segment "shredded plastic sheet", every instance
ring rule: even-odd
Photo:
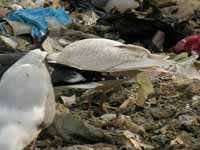
[[[19,10],[14,12],[8,13],[8,19],[12,21],[15,21],[25,23],[31,26],[32,26],[32,30],[31,35],[34,37],[40,38],[47,32],[48,26],[46,21],[47,17],[53,17],[59,23],[65,25],[71,23],[71,18],[68,13],[64,11],[65,10],[61,8],[55,9],[50,8],[52,7],[48,7],[44,8],[40,7],[38,8],[27,8]]]
[[[192,54],[199,55],[200,53],[199,49],[200,47],[200,34],[196,34],[189,36],[185,38],[180,41],[172,48],[171,47],[171,51],[178,52],[189,52],[187,53]]]

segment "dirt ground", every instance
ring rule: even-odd
[[[64,104],[60,104],[59,109],[59,114],[64,112],[66,119],[64,123],[61,119],[55,119],[56,122],[46,131],[42,133],[37,142],[37,149],[66,150],[117,150],[132,149],[130,141],[128,142],[124,136],[124,131],[130,131],[134,133],[135,137],[132,139],[148,145],[140,145],[138,149],[171,150],[198,150],[200,147],[199,139],[200,133],[200,120],[199,115],[200,107],[198,94],[200,81],[191,81],[185,82],[166,76],[155,80],[154,83],[156,94],[147,100],[144,108],[138,108],[133,105],[129,107],[119,110],[119,106],[127,100],[133,100],[136,95],[136,85],[125,85],[118,89],[112,91],[108,93],[104,105],[105,112],[99,111],[99,102],[102,98],[93,98],[92,109],[94,116],[88,118],[87,103],[87,99],[79,101],[79,97],[77,97],[77,103],[72,106],[68,109]],[[100,128],[102,133],[110,135],[108,137],[99,133],[90,133],[95,132]],[[112,115],[119,113],[119,119],[117,119]],[[77,122],[73,118],[81,119],[82,122]],[[82,127],[82,123],[86,123],[90,125]],[[77,94],[77,91],[73,91],[73,94]],[[87,129],[95,131],[83,131]],[[59,132],[54,134],[52,130]],[[58,123],[62,124],[59,128]],[[98,129],[89,129],[94,127]],[[68,123],[71,121],[76,123]],[[70,125],[75,129],[71,129]]]

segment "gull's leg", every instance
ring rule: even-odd
[[[142,84],[141,86],[138,82],[139,87],[137,91],[138,93],[138,95],[135,101],[135,105],[139,107],[143,107],[145,103],[146,99],[146,97],[144,93],[143,94],[143,89]]]
[[[106,98],[107,98],[106,94],[107,93],[102,91],[102,94],[100,102],[100,110],[104,112],[105,111],[104,108],[104,103]]]
[[[35,150],[37,138],[37,136],[33,141],[31,145],[31,149],[29,150]]]
[[[135,104],[133,100],[129,99],[131,100],[126,100],[124,104],[124,101],[122,105],[120,105],[120,106],[116,112],[116,118],[119,118],[121,114],[125,111],[129,111]],[[129,80],[133,82],[133,81],[136,82],[136,78],[138,73],[140,72],[137,71],[132,71],[128,72],[123,72],[121,75],[128,77]],[[123,89],[121,85],[121,89],[123,92]]]
[[[145,101],[150,94],[154,93],[154,90],[152,82],[149,76],[142,72],[140,74],[139,72],[136,76],[136,81],[139,86],[138,92],[138,96],[135,102],[136,106],[141,107],[143,107],[145,103]]]
[[[92,104],[92,97],[94,96],[90,95],[88,97],[88,115],[89,117],[93,117]]]
[[[91,117],[93,116],[92,107],[92,102],[93,96],[95,92],[95,89],[90,89],[86,91],[81,97],[85,99],[87,99],[88,103],[88,116]]]
[[[100,110],[103,111],[104,111],[103,106],[104,103],[106,98],[107,98],[106,95],[105,90],[104,92],[104,88],[103,90],[92,89],[87,91],[80,97],[84,97],[82,98],[87,99],[88,103],[88,115],[89,117],[93,117],[92,106],[92,101],[95,94],[96,93],[98,92],[99,94],[99,92],[102,93],[100,103]]]
[[[112,91],[117,89],[117,90],[121,89],[121,83],[117,83],[114,85],[115,84],[107,85],[106,87],[106,85],[103,87],[102,88],[99,92],[101,93],[100,107],[100,111],[105,112],[106,114],[107,110],[105,109],[104,108],[104,104],[108,98],[107,95],[108,93]]]
[[[118,118],[120,116],[121,112],[126,111],[126,112],[131,110],[134,107],[139,108],[143,108],[146,100],[149,94],[150,94],[154,93],[154,89],[150,77],[143,72],[133,72],[131,73],[130,71],[129,76],[129,77],[135,80],[137,85],[139,86],[137,91],[138,93],[138,95],[136,99],[131,99],[126,101],[128,102],[123,104],[125,105],[123,107],[118,109],[116,116],[117,115]]]

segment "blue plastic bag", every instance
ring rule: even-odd
[[[47,17],[53,17],[61,24],[65,25],[72,22],[71,18],[62,8],[54,9],[50,8],[52,7],[48,7],[44,8],[40,7],[38,8],[27,8],[20,10],[14,12],[8,13],[8,19],[12,21],[15,21],[25,23],[32,26],[32,31],[31,35],[34,37],[36,37],[40,38],[47,32],[48,28],[48,26],[45,19]]]

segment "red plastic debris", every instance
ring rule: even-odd
[[[192,33],[194,34],[183,39],[179,42],[172,48],[170,50],[174,52],[180,53],[181,52],[188,52],[190,54],[196,54],[200,55],[200,34],[198,33]]]

